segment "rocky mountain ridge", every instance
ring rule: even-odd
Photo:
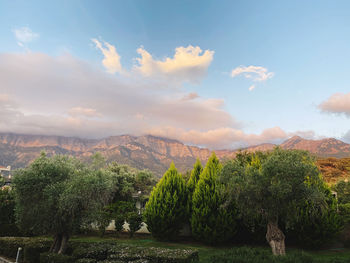
[[[210,149],[186,145],[176,140],[152,136],[153,135],[135,136],[127,135],[113,136],[101,139],[84,139],[73,137],[52,136],[38,135],[28,135],[8,133],[0,133],[0,165],[11,165],[15,168],[24,167],[39,155],[41,151],[46,151],[49,155],[58,154],[67,154],[75,156],[84,160],[96,152],[100,152],[106,157],[108,161],[116,161],[120,163],[124,163],[140,169],[148,169],[160,176],[168,167],[173,160],[179,170],[183,172],[191,168],[197,157],[204,163],[208,158],[211,153]],[[303,149],[308,151],[321,157],[350,157],[350,145],[338,140],[332,138],[320,140],[308,140],[295,136],[280,144],[281,147],[287,149]],[[260,145],[249,147],[242,150],[250,151],[264,151],[272,149],[277,145],[266,143]],[[219,150],[215,151],[219,158],[224,159],[235,157],[237,150]]]

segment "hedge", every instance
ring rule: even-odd
[[[138,246],[117,244],[113,241],[97,242],[82,242],[73,240],[69,242],[69,246],[67,250],[68,255],[59,255],[48,252],[53,241],[47,238],[24,238],[4,237],[0,239],[0,255],[12,258],[16,257],[18,247],[24,248],[24,256],[22,259],[26,263],[101,263],[190,263],[198,261],[198,252],[190,249],[169,249],[153,247],[142,247]]]

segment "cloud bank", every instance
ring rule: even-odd
[[[139,135],[150,134],[178,139],[189,144],[208,147],[215,149],[239,147],[266,142],[278,142],[287,138],[290,135],[278,127],[267,129],[258,134],[248,134],[243,131],[242,124],[224,109],[225,101],[220,98],[204,98],[193,92],[186,92],[182,89],[169,89],[165,91],[137,78],[130,75],[113,75],[98,69],[86,62],[67,54],[62,56],[53,57],[42,53],[27,52],[20,54],[0,54],[0,78],[2,82],[0,89],[0,132],[9,132],[71,136],[90,138],[99,138],[112,135],[129,134]],[[198,47],[190,47],[177,49],[173,58],[168,58],[160,61],[149,57],[147,63],[140,63],[135,70],[149,74],[144,78],[158,79],[158,75],[165,75],[167,82],[171,81],[170,76],[182,76],[182,81],[198,81],[206,71],[212,59],[213,52],[207,51],[203,53]],[[107,50],[107,55],[115,56],[116,51],[105,43],[101,48]],[[104,64],[111,66],[116,60]],[[191,75],[194,71],[199,74]]]

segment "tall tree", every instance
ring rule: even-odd
[[[79,226],[84,222],[91,220],[91,215],[100,210],[111,198],[116,186],[114,177],[112,173],[104,170],[91,170],[77,160],[73,158],[65,156],[56,156],[49,158],[43,153],[28,168],[18,170],[15,174],[13,181],[16,198],[16,211],[17,221],[23,230],[38,234],[50,234],[54,236],[54,241],[50,250],[56,253],[64,253],[67,247],[67,243],[72,232],[75,226]]]
[[[232,237],[236,229],[236,219],[235,221],[236,210],[232,203],[228,206],[225,206],[226,200],[220,185],[217,179],[222,167],[214,152],[213,152],[206,165],[203,171],[200,175],[199,180],[193,194],[192,203],[192,207],[191,224],[192,232],[195,238],[212,244],[219,242],[223,242]]]
[[[295,218],[297,211],[296,207],[302,207],[305,203],[309,202],[313,204],[309,211],[312,214],[324,209],[328,206],[325,200],[325,194],[321,186],[323,182],[314,160],[307,151],[295,150],[284,150],[278,147],[268,154],[252,154],[250,159],[244,163],[237,159],[245,167],[237,174],[223,174],[221,180],[227,186],[226,190],[236,202],[239,206],[240,212],[244,214],[245,218],[254,218],[259,214],[264,217],[267,224],[266,239],[271,247],[273,254],[278,255],[285,255],[285,236],[279,226],[280,218]]]
[[[152,234],[155,237],[159,239],[175,239],[178,235],[187,217],[187,198],[188,200],[187,188],[184,180],[175,167],[173,162],[151,193],[149,200],[146,205],[144,216],[145,217],[148,229]]]

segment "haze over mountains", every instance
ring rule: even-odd
[[[127,135],[116,136],[100,139],[84,139],[72,137],[51,136],[39,135],[29,135],[6,133],[0,133],[0,164],[5,166],[10,165],[14,168],[24,167],[39,155],[41,151],[46,151],[49,155],[56,154],[69,154],[85,160],[96,152],[100,152],[106,157],[108,161],[115,161],[121,163],[127,164],[140,169],[148,169],[154,172],[156,175],[161,176],[173,161],[178,169],[183,172],[191,168],[197,157],[204,163],[208,158],[211,152],[209,149],[186,145],[176,140],[148,135],[138,137]],[[281,147],[287,149],[300,149],[307,150],[320,157],[350,157],[350,145],[338,140],[331,138],[319,140],[308,140],[295,136],[280,144]],[[246,148],[245,150],[251,151],[255,151],[259,150],[264,151],[273,149],[276,145],[267,143]],[[237,150],[219,150],[215,151],[219,158],[224,159],[234,157]]]

